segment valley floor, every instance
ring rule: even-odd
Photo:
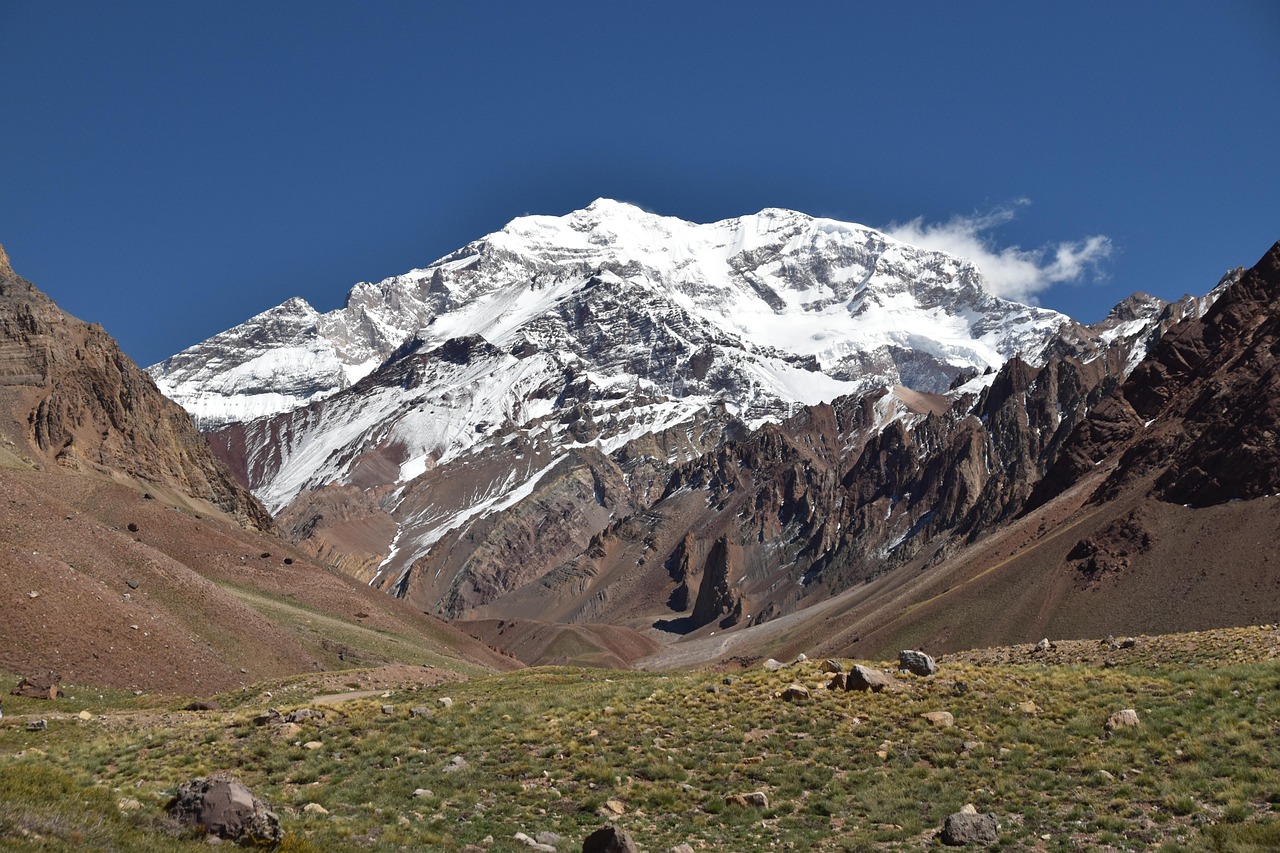
[[[706,851],[936,849],[943,820],[967,804],[1000,820],[1000,849],[1276,850],[1280,836],[1280,629],[1265,626],[1136,639],[1128,649],[1100,641],[1064,641],[1040,652],[1027,645],[946,655],[932,678],[895,674],[892,689],[879,694],[833,690],[818,660],[733,672],[640,672],[539,667],[447,683],[422,667],[392,667],[280,679],[212,697],[175,697],[73,687],[58,701],[5,696],[0,729],[0,848],[19,850],[196,850],[205,840],[182,836],[165,816],[165,807],[182,781],[220,770],[236,776],[280,814],[288,850],[531,850],[515,834],[543,835],[557,850],[577,850],[588,833],[610,821],[627,829],[643,851],[665,851],[681,843]],[[267,708],[317,710],[308,720],[254,724]],[[1123,709],[1136,710],[1139,725],[1106,731],[1108,717]],[[178,711],[193,698],[217,698],[224,711]],[[732,796],[762,791],[768,805],[743,806]],[[793,683],[807,688],[809,697],[787,702],[781,694]],[[17,678],[2,677],[6,694]]]

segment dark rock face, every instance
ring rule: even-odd
[[[1119,454],[1120,465],[1094,495],[1094,502],[1110,499],[1125,485],[1153,476],[1152,495],[1168,502],[1204,506],[1255,498],[1280,491],[1280,453],[1275,433],[1280,414],[1280,370],[1276,369],[1280,342],[1280,246],[1278,242],[1254,267],[1243,274],[1202,317],[1188,320],[1170,330],[1125,382],[1096,406],[1072,436],[1070,450],[1056,463],[1037,492],[1038,501],[1075,482],[1100,459]]]
[[[582,847],[582,853],[638,853],[638,848],[628,832],[618,827],[611,825],[600,828],[593,832],[584,839]]]
[[[284,837],[278,817],[241,783],[227,776],[215,775],[182,783],[168,809],[171,817],[199,831],[225,839],[260,845],[276,844]]]
[[[42,675],[27,677],[22,678],[11,692],[12,695],[51,700],[56,699],[63,695],[60,685],[60,677],[55,673],[50,671]]]
[[[915,675],[926,677],[936,674],[938,667],[932,657],[925,653],[917,650],[904,650],[899,653],[899,666]]]
[[[118,472],[147,483],[167,484],[195,497],[208,500],[249,526],[270,530],[271,519],[260,504],[217,462],[186,412],[160,394],[151,378],[122,353],[115,342],[100,326],[85,324],[66,314],[6,263],[0,263],[0,429],[10,442],[34,459],[74,470]]]

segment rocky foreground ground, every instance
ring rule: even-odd
[[[224,776],[244,786],[279,823],[268,842],[289,850],[582,850],[592,832],[614,825],[639,851],[924,849],[952,843],[1015,849],[1273,849],[1280,841],[1280,629],[1260,626],[1168,636],[1056,641],[942,656],[930,675],[919,661],[787,660],[730,672],[647,673],[541,667],[461,681],[428,667],[403,666],[281,679],[214,696],[139,695],[66,685],[59,700],[5,696],[0,741],[0,846],[10,849],[196,849],[212,826],[192,827],[190,791]],[[207,710],[182,710],[196,700]]]

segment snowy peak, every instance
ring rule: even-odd
[[[453,338],[479,336],[501,348],[521,341],[577,357],[600,372],[621,370],[636,381],[655,381],[675,396],[713,394],[741,407],[767,412],[823,394],[850,393],[883,384],[901,384],[923,391],[944,391],[960,371],[996,367],[1016,351],[1034,360],[1051,340],[1079,337],[1078,328],[1062,314],[996,299],[983,290],[980,273],[964,259],[907,245],[869,228],[776,208],[704,225],[652,214],[630,204],[601,198],[564,216],[525,216],[427,266],[375,283],[356,284],[342,308],[322,315],[297,298],[150,368],[159,385],[208,428],[290,410],[338,392],[367,375],[407,341],[419,338],[435,347]],[[802,363],[826,382],[819,393],[809,379],[798,390],[785,365]],[[717,352],[720,374],[706,383],[702,365]],[[747,369],[762,358],[781,365]]]

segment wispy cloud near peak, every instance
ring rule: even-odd
[[[1104,235],[1093,235],[1078,241],[1065,241],[1030,250],[1015,246],[999,247],[990,235],[990,231],[1014,219],[1017,208],[1030,203],[1027,199],[1019,199],[1013,204],[984,213],[953,217],[945,222],[927,223],[921,216],[904,223],[893,223],[881,230],[894,238],[919,247],[943,251],[968,259],[981,271],[988,291],[995,295],[1035,305],[1037,295],[1055,283],[1078,281],[1087,274],[1098,274],[1100,264],[1112,254],[1112,241]]]

